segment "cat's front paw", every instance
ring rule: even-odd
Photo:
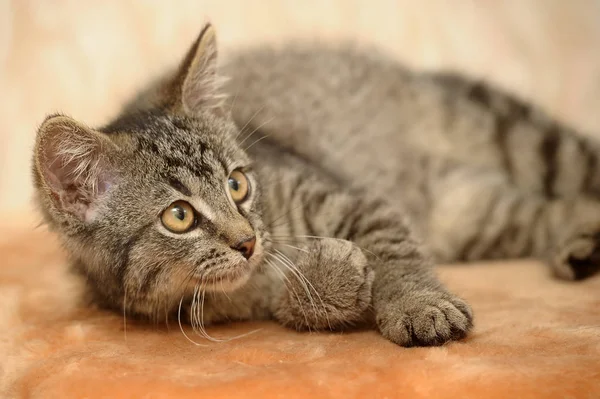
[[[403,297],[393,300],[379,309],[376,314],[376,323],[381,333],[391,341],[402,346],[438,346],[452,340],[458,340],[464,338],[472,327],[473,316],[470,306],[461,299],[447,292],[441,291],[414,293],[409,297]]]
[[[337,329],[363,321],[365,313],[371,302],[371,290],[374,274],[367,264],[367,260],[361,250],[350,242],[336,239],[320,239],[312,242],[296,261],[297,271],[287,273],[286,284],[275,308],[275,317],[284,325],[300,330],[307,330]]]

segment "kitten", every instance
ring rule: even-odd
[[[282,49],[257,48],[238,53],[219,69],[214,28],[206,25],[178,68],[143,91],[114,121],[96,130],[61,114],[47,117],[37,132],[33,163],[36,197],[48,225],[57,232],[72,259],[73,267],[87,279],[94,301],[106,307],[154,320],[184,316],[202,333],[205,324],[230,320],[273,319],[296,329],[338,329],[370,321],[387,338],[402,346],[438,345],[465,337],[473,325],[471,307],[440,284],[433,271],[433,263],[533,256],[546,259],[554,272],[564,279],[580,279],[593,273],[600,263],[598,246],[600,177],[597,144],[579,136],[534,108],[483,84],[450,75],[412,73],[383,55],[354,48],[292,45]]]

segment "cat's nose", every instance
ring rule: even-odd
[[[251,238],[248,238],[241,241],[234,246],[232,246],[232,249],[234,249],[238,251],[247,259],[249,259],[252,255],[253,254],[256,241],[256,237],[252,236]]]

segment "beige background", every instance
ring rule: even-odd
[[[260,0],[104,1],[65,1],[0,0],[0,210],[13,211],[29,204],[31,193],[29,166],[31,147],[36,127],[47,113],[61,111],[90,124],[103,123],[138,86],[178,58],[206,20],[211,20],[217,27],[222,48],[226,50],[252,42],[280,41],[290,37],[315,37],[327,40],[343,37],[376,43],[414,67],[435,69],[451,68],[486,77],[537,101],[552,112],[591,132],[600,130],[600,1],[592,0],[368,0]]]
[[[536,262],[508,262],[439,268],[442,280],[474,306],[477,328],[466,341],[438,348],[403,350],[370,331],[341,334],[298,334],[269,323],[258,324],[262,331],[244,340],[194,347],[187,342],[175,324],[169,331],[128,321],[125,335],[122,315],[76,306],[79,281],[66,271],[68,265],[54,235],[42,229],[32,230],[28,212],[16,212],[30,203],[29,160],[35,129],[48,112],[62,111],[91,124],[102,123],[117,110],[121,102],[151,76],[177,60],[208,18],[216,24],[223,48],[228,49],[248,43],[311,36],[329,40],[345,36],[379,44],[414,67],[459,69],[488,78],[529,98],[534,98],[550,111],[590,132],[600,131],[600,0],[180,0],[92,1],[73,0],[0,0],[0,397],[54,398],[79,397],[132,398],[152,393],[155,397],[195,398],[200,394],[214,399],[238,396],[241,391],[248,397],[324,397],[336,398],[367,397],[458,398],[473,399],[599,397],[600,355],[600,276],[572,285],[550,279],[547,268]],[[257,325],[243,323],[210,329],[213,336],[229,337],[253,330]]]

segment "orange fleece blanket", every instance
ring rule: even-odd
[[[207,329],[213,337],[226,338],[257,330],[251,335],[227,342],[213,343],[196,336],[186,327],[185,332],[200,345],[194,345],[184,337],[175,321],[170,326],[137,324],[129,320],[125,330],[123,316],[95,309],[77,307],[75,300],[80,290],[79,282],[67,273],[64,255],[52,235],[44,230],[4,228],[0,237],[0,379],[1,397],[36,398],[193,398],[208,397],[301,398],[305,397],[342,398],[600,398],[600,277],[577,283],[560,282],[551,278],[543,265],[532,261],[521,261],[439,267],[440,276],[449,286],[470,301],[476,313],[476,329],[466,341],[435,348],[402,348],[388,342],[372,330],[343,333],[299,333],[285,329],[273,323],[240,323]]]

